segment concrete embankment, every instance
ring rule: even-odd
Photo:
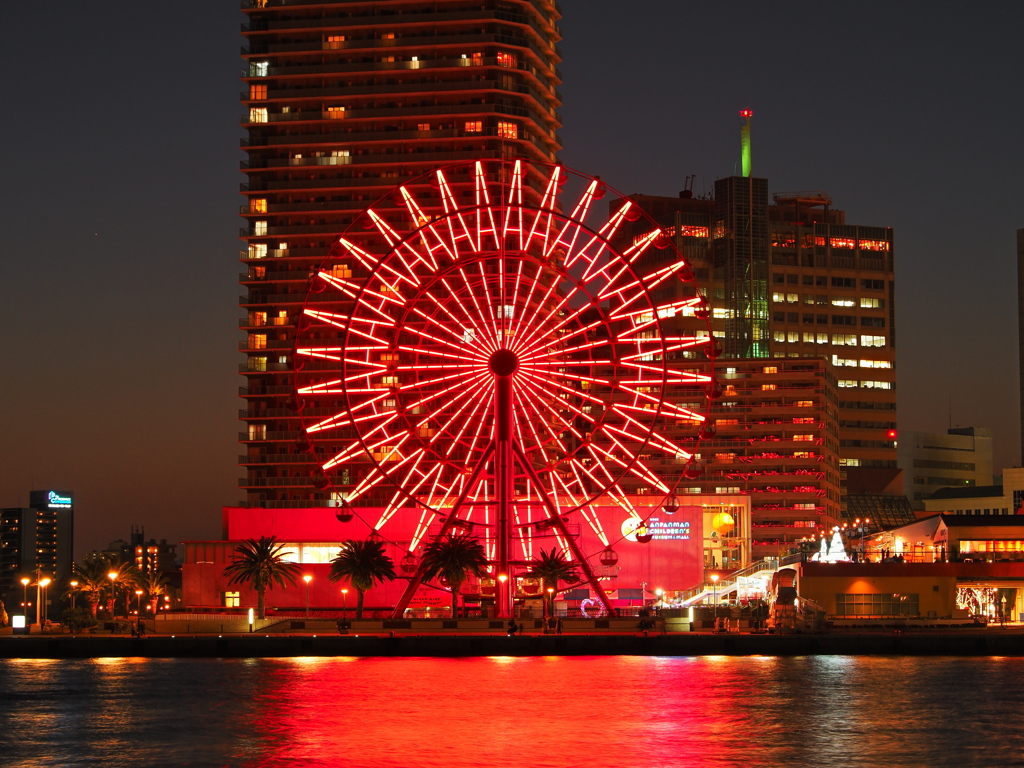
[[[1024,656],[1024,632],[967,631],[947,634],[867,634],[843,633],[816,635],[683,634],[547,635],[506,636],[502,635],[398,635],[394,636],[230,635],[149,636],[141,638],[93,635],[0,637],[0,658],[206,657],[213,658],[323,656],[392,657],[544,656],[630,655],[651,656],[759,655],[774,656],[820,655],[940,655],[963,656]]]

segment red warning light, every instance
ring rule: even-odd
[[[753,111],[748,109],[747,109],[739,111],[740,116],[745,118],[749,118],[753,116]]]
[[[895,440],[897,439],[897,429],[889,429],[886,434],[888,439]]]

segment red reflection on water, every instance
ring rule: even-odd
[[[467,766],[637,766],[698,761],[709,743],[728,743],[730,751],[750,754],[757,737],[755,725],[731,704],[750,690],[751,671],[714,659],[660,659],[621,657],[563,658],[496,657],[465,659],[302,659],[251,661],[262,667],[253,721],[240,729],[256,735],[243,757],[254,765]]]

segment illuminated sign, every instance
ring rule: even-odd
[[[685,520],[673,519],[663,520],[659,518],[653,517],[648,521],[648,530],[653,536],[653,540],[685,540],[687,541],[691,539],[691,523]]]
[[[62,496],[56,492],[52,491],[49,491],[47,497],[47,504],[48,508],[72,508],[72,496]]]

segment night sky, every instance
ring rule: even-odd
[[[239,361],[238,215],[241,15],[234,0],[185,0],[173,3],[106,0],[101,3],[7,3],[4,10],[0,199],[0,355],[0,506],[25,505],[32,488],[75,491],[77,553],[99,548],[142,524],[147,536],[176,541],[219,537],[221,505],[238,503]],[[899,423],[901,429],[942,431],[950,424],[994,429],[997,468],[1020,464],[1016,314],[1015,230],[1024,226],[1021,74],[1024,3],[995,1],[976,8],[954,2],[764,3],[695,3],[678,0],[562,0],[563,162],[601,178],[622,192],[676,195],[691,174],[697,195],[713,188],[714,179],[738,172],[740,108],[753,108],[753,174],[768,177],[770,191],[826,190],[851,224],[894,227],[896,236]]]

